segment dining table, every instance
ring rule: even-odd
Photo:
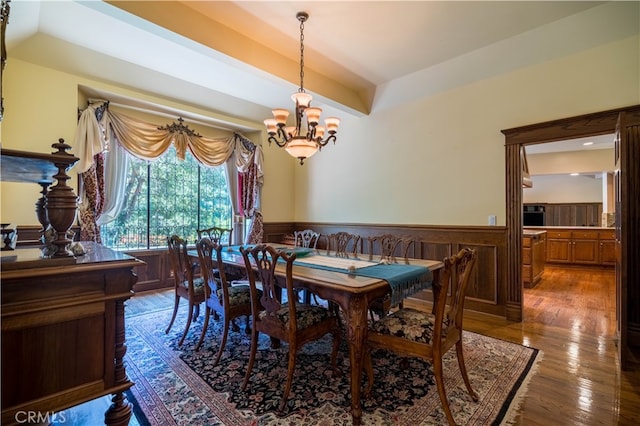
[[[321,298],[338,304],[343,313],[346,337],[349,349],[351,400],[351,413],[354,425],[362,425],[361,384],[364,355],[368,326],[368,314],[370,303],[391,294],[393,304],[422,290],[431,288],[435,302],[440,295],[440,271],[445,265],[439,260],[404,258],[393,261],[380,259],[374,260],[368,255],[342,257],[332,256],[322,249],[310,249],[280,244],[270,244],[277,249],[298,255],[293,265],[294,287],[306,289],[316,294]],[[222,261],[226,270],[237,272],[245,268],[244,259],[237,246],[227,246],[222,251]],[[276,265],[276,273],[285,276],[285,263]],[[193,250],[188,252],[192,258],[197,259],[197,252]]]

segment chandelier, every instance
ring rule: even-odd
[[[287,126],[288,110],[279,108],[271,110],[274,118],[264,120],[268,135],[269,145],[272,141],[279,147],[283,147],[292,156],[299,159],[301,165],[304,164],[304,160],[310,157],[331,141],[336,142],[336,134],[340,119],[335,117],[329,117],[325,119],[325,126],[318,125],[320,120],[322,109],[310,106],[312,96],[305,92],[303,83],[304,77],[304,23],[310,16],[305,12],[298,12],[296,17],[300,22],[300,87],[297,93],[293,94],[291,98],[295,103],[295,126]],[[327,138],[323,139],[326,132]],[[303,123],[305,117],[307,122]]]

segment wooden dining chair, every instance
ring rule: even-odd
[[[306,229],[299,231],[294,231],[294,245],[300,247],[307,248],[311,248],[316,249],[321,234],[310,229]],[[302,289],[298,292],[303,294],[305,303],[310,303],[312,294],[308,289]],[[313,297],[317,305],[318,303],[317,296],[313,293]]]
[[[233,228],[214,227],[209,228],[197,230],[198,240],[204,237],[208,237],[212,241],[221,244],[226,240],[229,247],[232,243]]]
[[[352,257],[357,258],[359,253],[361,252],[361,236],[343,231],[340,231],[336,233],[326,235],[326,249],[328,255],[333,253],[337,257]]]
[[[215,268],[219,265],[223,265],[222,256],[223,246],[218,242],[211,241],[208,237],[203,237],[196,243],[196,247],[203,277],[206,284],[204,288],[206,313],[200,338],[196,346],[197,351],[203,342],[208,327],[210,316],[217,314],[223,318],[223,330],[220,345],[213,366],[217,365],[225,348],[230,324],[233,324],[234,332],[239,329],[232,321],[236,318],[246,316],[245,332],[250,334],[249,321],[251,314],[250,289],[248,283],[228,283],[224,268]],[[214,270],[219,272],[214,275]]]
[[[365,394],[370,397],[373,385],[373,370],[371,356],[372,349],[379,348],[392,351],[403,356],[419,357],[432,363],[439,396],[449,425],[456,425],[451,412],[444,384],[443,371],[443,356],[455,345],[459,369],[466,387],[473,401],[478,402],[478,397],[471,387],[464,360],[462,336],[463,332],[463,313],[466,290],[477,255],[474,249],[464,248],[455,255],[444,259],[444,269],[441,275],[441,285],[440,296],[436,302],[434,314],[407,308],[401,309],[382,318],[371,325],[368,331],[364,365],[368,374],[368,386]],[[451,295],[448,303],[449,289]]]
[[[301,247],[308,248],[316,248],[321,234],[310,229],[306,229],[301,231],[294,231],[294,245]]]
[[[368,247],[369,261],[376,261],[397,263],[399,258],[408,263],[409,251],[415,242],[414,238],[407,236],[398,236],[391,234],[381,234],[367,237]],[[382,316],[387,314],[391,308],[396,308],[391,303],[391,293],[388,293],[385,297],[372,302],[369,307],[370,316],[372,321],[375,319],[375,315]],[[398,306],[402,309],[402,302]]]
[[[205,300],[204,285],[204,279],[202,276],[196,277],[194,271],[198,265],[193,263],[188,255],[187,248],[187,242],[175,234],[167,239],[170,263],[174,280],[174,286],[175,298],[173,314],[165,333],[168,334],[175,320],[181,299],[186,299],[188,303],[188,315],[186,325],[182,336],[178,344],[181,347],[191,324],[192,320],[198,317],[200,305]]]
[[[304,344],[319,339],[328,333],[333,334],[333,346],[331,356],[331,363],[335,373],[338,347],[340,342],[340,329],[338,319],[334,313],[325,307],[298,303],[294,289],[294,284],[292,275],[293,263],[296,257],[295,252],[289,256],[269,245],[261,244],[249,250],[240,247],[248,273],[251,293],[252,317],[252,326],[251,349],[247,370],[242,387],[243,391],[249,382],[258,345],[258,332],[288,344],[288,368],[284,392],[279,407],[280,412],[284,410],[292,384],[297,352]],[[280,260],[286,268],[284,277],[276,277],[276,266]],[[262,284],[262,294],[259,293],[256,283],[259,279]],[[282,291],[284,289],[287,302],[283,302]]]

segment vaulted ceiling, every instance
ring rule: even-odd
[[[253,126],[269,115],[272,107],[291,107],[290,96],[300,84],[299,58],[300,54],[298,11],[307,11],[311,15],[304,28],[305,88],[315,96],[314,105],[337,110],[342,114],[363,115],[504,72],[569,54],[637,33],[638,2],[625,2],[615,6],[627,8],[629,18],[622,22],[611,22],[621,12],[605,2],[588,1],[496,2],[470,1],[281,1],[13,1],[7,32],[8,68],[12,57],[93,79],[140,91],[237,118],[237,125]],[[111,95],[98,90],[93,95]]]

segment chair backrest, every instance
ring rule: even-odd
[[[470,279],[472,270],[477,258],[477,254],[476,250],[468,248],[463,248],[456,255],[443,259],[444,269],[440,279],[441,285],[440,296],[435,310],[436,321],[434,327],[434,336],[439,335],[455,338],[461,334],[454,332],[454,330],[462,331],[463,312],[467,286]],[[451,288],[451,296],[447,297],[448,293]]]
[[[342,231],[336,233],[327,235],[327,255],[332,253],[338,257],[358,257],[358,254],[361,250],[361,237],[358,235]]]
[[[175,281],[175,287],[177,288],[186,284],[190,295],[194,293],[193,278],[193,269],[194,265],[190,261],[187,250],[187,241],[176,235],[167,238],[167,241],[170,261]]]
[[[215,295],[222,307],[229,299],[229,293],[225,271],[223,267],[218,266],[223,265],[221,252],[223,248],[222,244],[207,237],[203,237],[196,242],[196,247],[198,255],[201,272],[206,284],[204,287],[205,296],[205,300],[209,299],[211,294]],[[214,269],[218,272],[217,276],[214,273]]]
[[[259,244],[248,250],[243,247],[239,248],[243,256],[251,290],[252,314],[255,322],[258,311],[263,310],[267,312],[261,320],[266,326],[273,325],[276,329],[282,326],[277,314],[282,307],[281,289],[286,289],[286,300],[295,301],[297,296],[293,288],[292,269],[296,254],[294,253],[289,256],[284,252],[276,250],[273,246],[266,244]],[[291,335],[297,330],[295,303],[288,303],[289,315],[289,326],[286,334]],[[286,265],[286,273],[284,283],[276,275],[276,266],[280,260]],[[262,292],[261,297],[258,292],[256,282],[261,282]]]
[[[375,254],[380,255],[380,260],[396,262],[398,257],[402,257],[406,261],[408,258],[408,253],[411,246],[414,242],[414,238],[403,236],[397,236],[390,234],[383,234],[367,237],[368,245],[369,260],[373,260]]]
[[[225,241],[226,236],[227,245],[231,245],[232,241],[233,229],[229,229],[220,227],[209,227],[211,228],[202,229],[197,231],[199,241],[202,237],[208,237],[212,241],[220,244]]]
[[[299,231],[294,231],[294,245],[307,248],[316,248],[320,235],[319,233],[314,231],[310,229]]]

